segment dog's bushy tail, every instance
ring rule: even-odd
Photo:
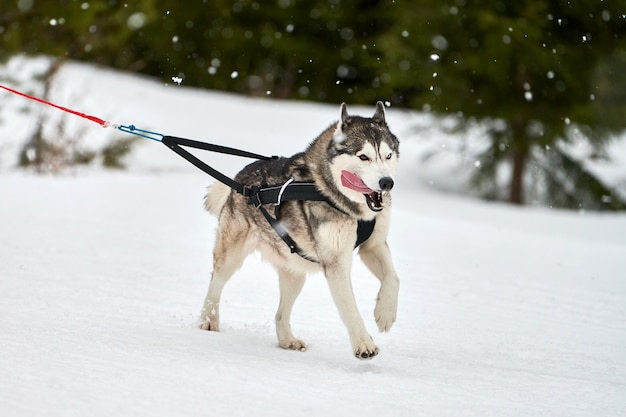
[[[212,214],[218,217],[228,198],[230,194],[231,190],[228,186],[220,182],[216,182],[209,187],[206,195],[204,199],[204,206],[207,211]]]

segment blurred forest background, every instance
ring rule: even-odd
[[[168,82],[245,94],[337,103],[371,104],[381,99],[396,107],[418,110],[447,118],[450,129],[461,132],[471,126],[482,125],[490,145],[481,152],[473,184],[485,196],[522,204],[526,196],[540,187],[546,203],[558,207],[583,207],[587,209],[626,209],[625,198],[586,169],[584,162],[567,151],[568,143],[584,141],[592,151],[590,158],[607,158],[603,145],[626,130],[626,0],[255,0],[193,0],[182,2],[159,0],[118,1],[114,0],[0,0],[0,60],[19,54],[44,54],[58,58],[44,78],[50,80],[64,60],[79,60],[150,75]],[[507,177],[504,188],[497,179]]]

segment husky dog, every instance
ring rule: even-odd
[[[390,223],[390,194],[399,154],[399,141],[390,131],[386,123],[384,104],[378,101],[373,118],[349,116],[344,102],[340,109],[340,120],[323,131],[309,146],[306,151],[289,157],[251,163],[235,176],[235,180],[245,185],[282,184],[289,180],[314,182],[317,189],[329,201],[287,201],[277,206],[266,205],[274,209],[278,220],[301,249],[300,255],[292,253],[256,207],[247,203],[247,199],[222,183],[212,184],[205,198],[205,208],[220,219],[213,255],[213,272],[200,320],[201,329],[219,331],[219,306],[223,287],[251,252],[258,250],[276,269],[279,277],[280,299],[275,321],[279,346],[285,349],[306,351],[306,344],[292,335],[290,320],[293,305],[304,284],[308,272],[323,271],[340,316],[347,327],[354,355],[360,359],[372,358],[380,352],[365,327],[354,297],[350,275],[359,221],[376,221],[372,234],[358,249],[363,262],[381,283],[374,312],[375,321],[381,333],[389,331],[396,319],[399,281],[386,240]]]

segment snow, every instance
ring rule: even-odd
[[[393,222],[389,242],[401,281],[398,321],[388,334],[378,334],[372,317],[378,283],[355,257],[352,285],[363,316],[382,353],[370,362],[353,359],[348,339],[322,276],[312,274],[295,306],[292,323],[295,334],[310,344],[306,353],[278,349],[272,320],[278,303],[278,282],[270,267],[252,256],[224,289],[221,333],[202,332],[195,326],[211,273],[211,256],[216,220],[202,209],[202,196],[211,179],[156,142],[146,141],[132,154],[128,173],[86,168],[60,176],[38,176],[6,168],[35,117],[19,109],[31,105],[0,91],[4,106],[0,128],[2,167],[0,186],[0,416],[162,416],[248,415],[474,416],[626,416],[626,215],[513,207],[437,192],[422,179],[440,180],[438,172],[423,172],[428,165],[415,164],[424,145],[411,125],[424,116],[388,108],[387,119],[401,141],[401,159],[394,192]],[[85,65],[71,64],[63,68],[52,95],[61,104],[120,123],[132,123],[142,128],[237,147],[264,154],[291,154],[300,150],[338,116],[338,106],[247,98],[170,85]],[[97,146],[125,135],[80,119],[66,119],[69,128],[84,132],[83,143]],[[233,173],[250,161],[204,155],[220,169]],[[349,106],[349,112],[367,115],[375,109]]]

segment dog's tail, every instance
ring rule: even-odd
[[[204,206],[207,211],[212,214],[218,217],[222,209],[226,203],[231,191],[231,188],[224,184],[220,182],[216,182],[209,187],[206,195],[204,199]]]

